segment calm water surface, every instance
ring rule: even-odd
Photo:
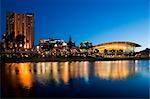
[[[123,98],[121,97],[128,98],[148,98],[149,96],[149,82],[150,78],[149,71],[150,66],[149,64],[150,60],[141,60],[137,61],[104,61],[90,62],[86,61],[76,62],[45,62],[33,63],[29,62],[25,63],[8,63],[2,64],[1,69],[1,79],[2,85],[1,83],[2,94],[1,92],[2,97],[93,97],[118,98],[116,97]]]

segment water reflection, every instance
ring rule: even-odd
[[[33,85],[34,81],[36,81],[41,84],[43,85],[52,84],[52,83],[58,85],[63,83],[64,84],[69,84],[70,80],[78,78],[84,80],[87,84],[89,81],[90,77],[97,77],[101,79],[114,80],[126,79],[126,78],[134,75],[140,72],[141,68],[142,67],[138,66],[137,62],[133,61],[104,61],[90,62],[87,61],[83,62],[49,62],[29,63],[6,63],[5,68],[5,70],[10,78],[11,82],[14,83],[14,86],[17,86],[18,81],[19,83],[23,88],[30,89]]]
[[[69,67],[68,62],[65,62],[64,65],[62,64],[60,72],[62,73],[60,73],[61,75],[61,79],[63,79],[64,83],[67,84],[69,83]]]
[[[23,86],[24,88],[29,89],[32,87],[33,77],[32,79],[33,76],[31,72],[32,69],[31,64],[32,63],[11,63],[13,64],[10,63],[6,64],[6,69],[7,73],[11,79],[11,81],[15,82],[12,84],[16,85],[14,84],[17,83],[18,80],[19,84]]]
[[[94,67],[95,71],[95,75],[104,79],[124,79],[132,75],[136,74],[137,71],[138,73],[138,67],[134,65],[134,61],[105,61],[103,62],[95,62],[95,67],[94,65],[95,69]]]

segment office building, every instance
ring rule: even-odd
[[[11,43],[14,43],[9,45],[11,46],[12,45],[16,47],[19,46],[22,48],[27,49],[31,49],[33,47],[34,43],[34,14],[30,13],[8,13],[7,16],[7,21],[6,19],[7,24],[6,29],[7,30],[6,33],[7,38],[8,36],[13,37],[13,39]]]

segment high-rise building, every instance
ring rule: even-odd
[[[6,19],[7,24],[6,28],[7,32],[6,30],[7,34],[5,35],[9,36],[12,35],[13,37],[12,43],[13,42],[15,42],[15,44],[13,45],[17,46],[16,42],[18,42],[16,41],[20,39],[18,38],[23,38],[22,42],[20,43],[22,48],[27,49],[29,49],[33,47],[34,43],[34,14],[32,13],[8,13],[7,16],[7,21]]]

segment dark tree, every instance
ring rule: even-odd
[[[104,53],[107,54],[108,50],[106,49],[104,49]]]
[[[19,48],[19,45],[22,44],[22,48],[23,47],[25,43],[24,38],[25,40],[25,36],[20,34],[16,36],[15,43],[17,44],[17,48]]]

